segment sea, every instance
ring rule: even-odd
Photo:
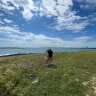
[[[0,56],[10,55],[15,54],[23,54],[36,53],[44,53],[48,48],[49,50],[49,47],[45,47],[31,48],[11,48],[3,47],[5,48],[0,48]],[[96,48],[69,48],[57,47],[53,47],[51,48],[53,52],[83,52],[81,51],[88,52],[96,52]]]

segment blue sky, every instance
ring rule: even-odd
[[[96,28],[96,0],[0,0],[0,47],[96,47],[96,32],[95,34]]]

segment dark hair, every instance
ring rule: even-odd
[[[50,48],[49,51],[51,50]]]

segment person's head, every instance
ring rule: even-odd
[[[51,49],[48,50],[51,51]]]

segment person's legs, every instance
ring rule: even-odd
[[[46,59],[46,65],[48,65],[48,59]]]
[[[49,63],[49,57],[46,57],[46,65],[50,64]]]
[[[51,56],[50,61],[52,64],[52,58]]]
[[[53,63],[52,62],[52,57],[49,57],[49,64]]]

